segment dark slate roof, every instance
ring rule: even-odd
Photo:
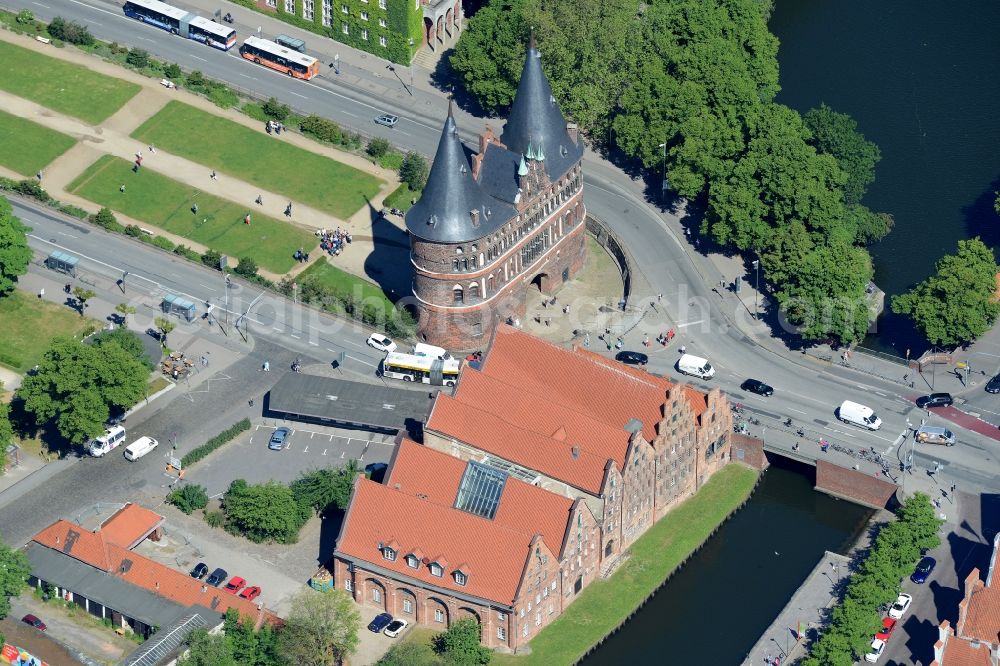
[[[412,235],[425,240],[446,243],[455,243],[476,240],[492,232],[508,221],[500,214],[494,210],[493,201],[486,195],[472,176],[471,170],[458,134],[450,103],[449,111],[427,182],[420,199],[407,213],[405,217],[407,228]],[[480,211],[479,224],[473,227],[471,213],[474,209]]]
[[[540,54],[531,39],[517,91],[501,140],[511,151],[528,155],[529,142],[535,152],[540,146],[543,152],[546,172],[552,182],[556,181],[570,169],[583,155],[582,141],[574,144],[566,130],[566,122],[552,93],[551,88],[541,68]]]
[[[298,373],[286,373],[269,392],[268,411],[281,413],[297,419],[323,422],[370,430],[393,432],[401,430],[410,431],[415,424],[425,422],[432,403],[430,396],[433,392],[428,389],[414,390]]]
[[[485,192],[496,199],[513,204],[519,189],[519,182],[518,169],[521,162],[521,155],[496,144],[489,144],[486,149],[480,169],[479,178],[479,183]],[[493,215],[502,215],[508,218],[513,217],[516,213],[513,207],[499,206],[494,206]]]

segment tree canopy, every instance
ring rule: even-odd
[[[441,656],[446,663],[458,666],[475,666],[490,663],[493,651],[481,644],[481,636],[482,630],[479,624],[475,619],[467,617],[454,622],[445,632],[437,634],[433,640],[435,652]]]
[[[279,650],[286,663],[309,664],[316,666],[335,666],[346,660],[357,648],[359,641],[360,613],[352,598],[345,592],[335,588],[320,592],[304,587],[291,598],[289,611],[279,638]]]
[[[859,204],[879,158],[878,148],[861,134],[852,118],[823,106],[803,116],[773,100],[778,91],[777,41],[765,24],[771,3],[752,0],[683,0],[648,3],[626,0],[492,0],[471,18],[450,62],[468,90],[486,110],[501,113],[513,100],[531,26],[543,53],[542,65],[564,113],[578,123],[592,143],[617,148],[652,169],[664,169],[671,188],[682,196],[707,201],[701,232],[722,245],[761,259],[764,277],[770,282],[780,314],[803,338],[854,341],[866,335],[869,313],[864,290],[872,275],[871,260],[863,246],[885,236],[892,227],[891,217],[873,213]]]
[[[957,254],[944,256],[935,264],[936,272],[905,294],[894,296],[890,304],[895,313],[909,316],[917,327],[928,340],[935,344],[952,345],[969,342],[986,332],[995,322],[1000,311],[996,296],[998,267],[992,250],[978,238],[959,241]]]
[[[233,481],[224,496],[222,505],[226,518],[226,529],[236,534],[243,535],[255,542],[273,541],[287,544],[296,542],[298,532],[308,515],[304,516],[289,487],[272,481],[267,483],[250,485],[240,478]]]
[[[10,597],[18,596],[27,584],[27,578],[30,573],[30,567],[26,556],[22,551],[13,549],[0,539],[0,619],[5,617],[11,612]]]
[[[299,505],[310,507],[318,513],[322,513],[331,506],[335,506],[341,510],[346,509],[353,489],[354,480],[361,472],[360,466],[356,460],[350,459],[344,467],[338,469],[330,468],[323,468],[307,472],[291,484],[291,489],[296,501]]]
[[[27,232],[31,230],[20,222],[14,215],[8,200],[0,196],[0,296],[5,295],[15,288],[18,278],[25,274],[32,257],[32,252],[27,243]]]
[[[72,444],[81,444],[103,432],[113,407],[126,409],[134,405],[145,395],[148,370],[128,352],[113,342],[95,347],[71,338],[57,337],[50,344],[35,373],[26,376],[16,395],[24,402],[25,412],[33,413],[37,426],[52,421],[62,436]]]

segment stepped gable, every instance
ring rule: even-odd
[[[566,483],[594,496],[601,495],[608,457],[596,455],[567,441],[536,433],[440,393],[437,397],[424,429],[444,434],[492,455]]]
[[[636,368],[605,359],[599,355],[578,350],[567,350],[503,324],[496,328],[493,341],[486,353],[480,370],[485,374],[535,394],[548,396],[550,400],[615,428],[621,428],[633,418],[641,419],[645,441],[652,442],[656,435],[656,427],[662,418],[667,391],[673,386],[671,382]],[[705,397],[699,397],[701,404],[705,404]]]
[[[532,552],[533,535],[499,525],[482,517],[430,501],[358,476],[336,548],[337,553],[389,572],[397,580],[416,580],[431,588],[443,588],[462,595],[469,595],[510,606],[516,598],[524,569]],[[385,559],[379,548],[380,544],[398,551],[393,561]],[[459,569],[467,575],[466,585],[458,585],[453,574]],[[429,564],[437,562],[444,571],[442,577],[431,574]],[[416,568],[410,567],[405,560],[412,553],[421,560]]]
[[[583,157],[582,141],[571,138],[567,128],[567,123],[552,93],[550,85],[541,67],[541,57],[532,34],[514,101],[500,141],[511,151],[542,160],[550,180],[555,182]]]
[[[429,241],[445,243],[460,243],[478,239],[492,233],[512,217],[513,208],[493,199],[485,193],[473,177],[463,146],[459,137],[451,102],[426,185],[419,200],[405,215],[407,229],[415,237]]]
[[[460,484],[468,464],[459,459],[404,438],[398,446],[393,463],[385,482],[387,487],[445,506],[455,507]],[[541,534],[549,550],[558,554],[563,543],[573,502],[570,498],[542,489],[509,476],[503,490],[498,509],[492,521],[494,525],[521,532],[527,535]],[[446,525],[438,526],[447,529]]]
[[[465,368],[453,398],[475,410],[490,414],[520,429],[527,430],[571,446],[577,446],[602,460],[602,464],[611,458],[622,470],[629,443],[630,433],[623,429],[624,423],[616,426],[593,418],[592,414],[578,411],[560,402],[561,396],[553,393],[534,393],[522,387],[485,374],[470,368]]]

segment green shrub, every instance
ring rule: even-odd
[[[118,222],[113,212],[108,207],[102,207],[99,212],[90,216],[90,221],[95,224],[107,230],[121,233],[125,231],[125,227]]]
[[[280,103],[276,98],[272,97],[263,103],[261,108],[268,117],[278,121],[284,121],[290,113],[290,108],[285,104]]]
[[[336,143],[341,142],[343,135],[341,128],[335,123],[319,116],[311,115],[302,120],[300,125],[300,129],[304,134],[308,134],[323,142]]]
[[[126,63],[136,68],[145,68],[149,63],[149,53],[143,49],[139,48],[131,48],[126,57]]]
[[[200,261],[205,265],[215,269],[220,269],[220,265],[222,254],[212,249],[208,249],[204,253],[200,255]]]
[[[185,485],[178,489],[170,493],[167,497],[167,501],[175,506],[183,512],[189,515],[195,510],[205,508],[208,503],[208,498],[206,490],[203,486],[195,484]]]
[[[204,444],[192,450],[182,458],[182,467],[186,469],[193,464],[199,461],[217,449],[251,428],[251,423],[249,419],[245,418],[209,440]]]
[[[38,181],[33,179],[24,179],[14,183],[13,190],[22,195],[30,197],[46,203],[52,200],[50,195],[43,189]]]
[[[399,174],[402,181],[407,184],[411,191],[421,191],[426,184],[429,173],[429,166],[427,161],[423,156],[418,153],[411,151],[406,154],[399,169]]]
[[[366,147],[366,153],[370,156],[377,159],[383,156],[390,151],[391,147],[389,141],[380,137],[376,137],[369,141]]]
[[[241,276],[248,278],[252,278],[257,275],[258,270],[258,266],[255,260],[250,257],[240,257],[237,265],[234,270],[234,272]]]
[[[25,9],[20,11],[17,15],[15,20],[19,24],[26,25],[30,24],[34,22],[34,14],[29,10]]]
[[[168,238],[161,236],[153,236],[150,241],[153,246],[172,252],[176,248],[176,244]]]
[[[213,528],[222,528],[225,522],[224,512],[216,510],[217,511],[206,511],[204,514],[204,519],[207,525]]]
[[[218,84],[210,87],[207,95],[208,99],[221,108],[226,109],[237,106],[239,102],[239,96],[233,91],[227,87]]]
[[[125,225],[125,234],[132,237],[139,237],[143,235],[141,228],[137,225],[130,225]]]
[[[241,110],[244,114],[253,119],[262,122],[268,121],[268,117],[259,103],[247,102],[242,106]]]
[[[61,17],[56,16],[50,23],[48,27],[48,33],[54,38],[74,44],[84,46],[90,46],[94,44],[95,40],[86,27],[81,25],[74,21],[67,22]]]
[[[58,206],[59,211],[77,218],[80,219],[85,219],[88,215],[87,211],[77,206],[69,204],[63,204],[61,202]]]
[[[181,68],[175,62],[170,64],[166,65],[163,71],[165,77],[169,79],[176,79],[181,78],[183,74]]]
[[[195,262],[200,261],[201,254],[182,244],[178,244],[174,249],[173,252],[178,255]]]
[[[401,168],[404,160],[404,155],[394,151],[390,151],[380,156],[376,159],[380,167],[387,169],[397,171]]]

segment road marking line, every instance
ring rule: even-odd
[[[689,326],[696,325],[704,322],[704,318],[700,320],[694,321],[692,322],[680,323],[675,326],[678,328],[683,328]]]
[[[300,94],[293,91],[289,91],[290,94],[297,96],[304,99],[309,99],[309,97],[305,95]]]
[[[804,411],[793,408],[788,407],[787,409],[790,411],[791,411],[802,414],[807,414]]]
[[[207,63],[208,61],[205,59],[195,55],[191,54],[190,57]]]
[[[324,456],[326,456],[328,451],[328,449],[324,449],[321,455]]]
[[[52,8],[48,6],[38,2],[33,2],[33,4],[47,9],[51,9]]]
[[[349,112],[343,111],[340,112],[344,115],[347,115],[351,117],[357,118],[360,117],[356,115]]]
[[[289,336],[295,339],[300,339],[300,336],[292,334],[288,334],[291,335]]]
[[[309,344],[313,346],[318,346],[318,343],[317,343],[313,341],[309,341]]]
[[[341,458],[342,460],[345,456],[345,452],[343,450],[341,454]]]

